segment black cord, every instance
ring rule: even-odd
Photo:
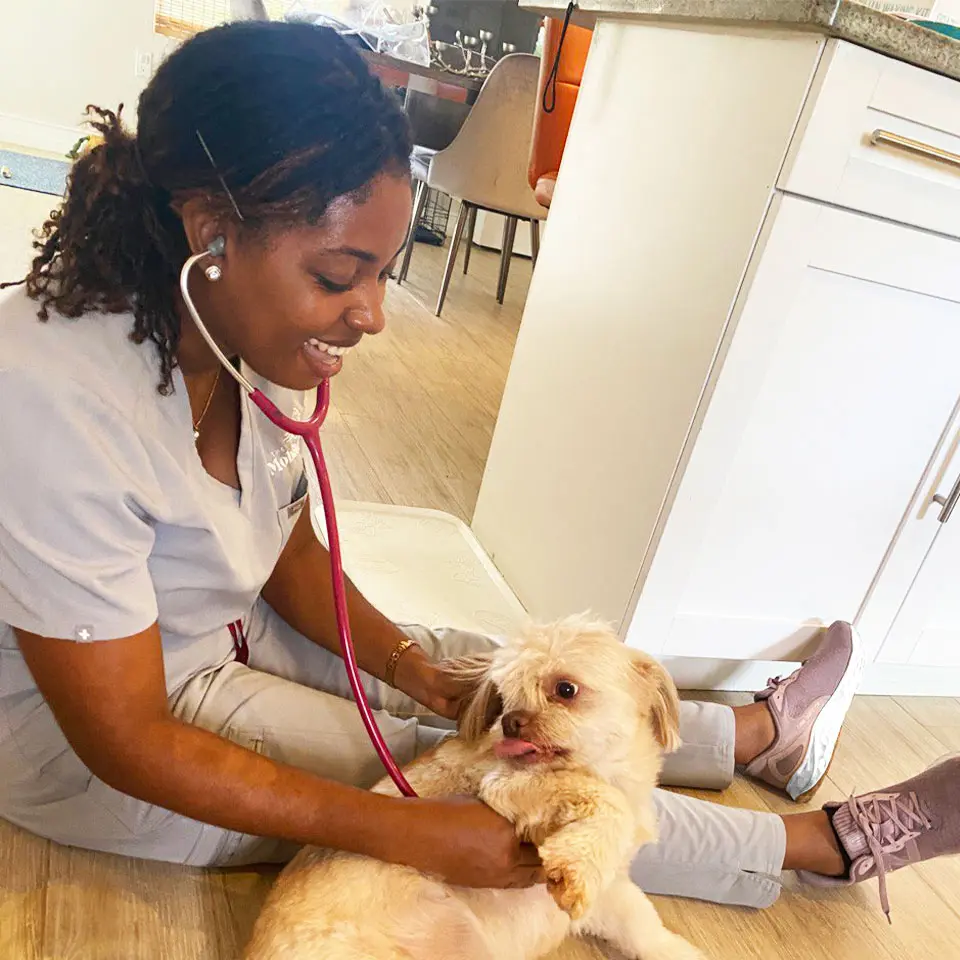
[[[554,112],[556,105],[556,91],[560,58],[567,31],[573,11],[577,5],[575,0],[571,0],[568,4],[562,28],[554,61],[543,92],[542,103],[543,111],[548,114]],[[551,98],[549,105],[547,100],[548,92]]]

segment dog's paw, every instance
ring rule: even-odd
[[[581,883],[577,883],[577,878],[559,869],[547,872],[547,889],[560,909],[569,915],[572,920],[578,920],[585,914],[587,907],[587,899]]]
[[[552,863],[544,859],[547,882],[547,889],[560,909],[566,913],[575,921],[581,919],[592,906],[596,900],[600,890],[600,879],[598,873],[582,863]]]

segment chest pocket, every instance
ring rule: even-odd
[[[281,550],[285,547],[290,535],[308,500],[308,487],[306,474],[302,472],[294,493],[294,498],[290,503],[280,507],[277,512],[278,522],[281,530],[282,538]]]

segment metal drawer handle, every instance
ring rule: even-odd
[[[938,517],[939,522],[944,524],[949,521],[954,510],[960,502],[960,478],[959,476],[951,492],[945,497],[939,494],[933,497],[933,502],[942,506],[942,509]]]
[[[877,129],[871,135],[870,142],[873,146],[886,145],[955,167],[960,167],[960,155],[881,129]]]

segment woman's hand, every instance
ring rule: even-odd
[[[444,670],[440,664],[430,660],[419,646],[411,646],[399,660],[394,679],[397,688],[438,715],[450,720],[457,720],[467,700],[474,690],[474,686],[466,679],[454,676]]]
[[[512,824],[478,800],[464,796],[440,800],[398,800],[403,814],[402,829],[393,828],[385,838],[390,842],[381,859],[414,867],[425,873],[439,876],[447,882],[456,886],[491,888],[520,888],[546,882],[540,858],[534,845],[520,842]]]

